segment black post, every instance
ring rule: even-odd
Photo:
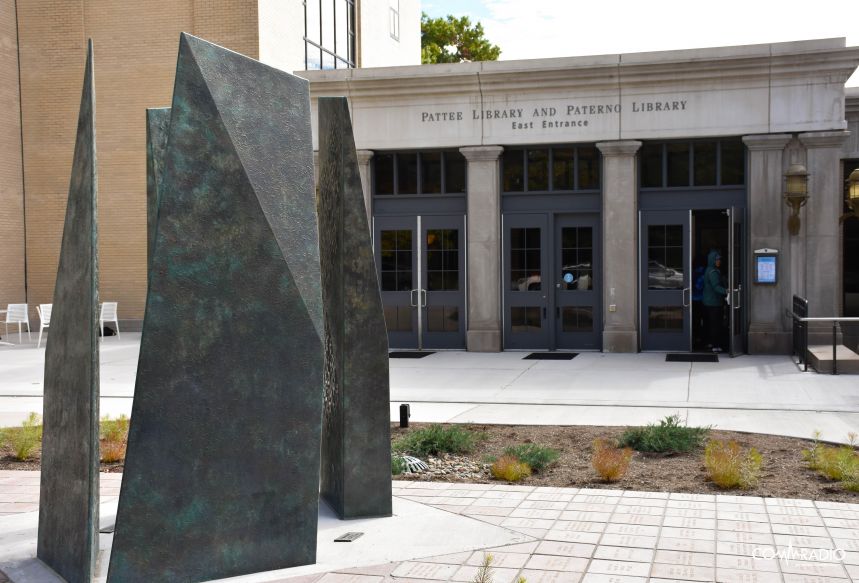
[[[410,408],[410,404],[401,404],[399,408],[400,420],[400,428],[409,428]]]
[[[837,321],[833,321],[832,336],[832,351],[833,357],[832,370],[832,374],[835,375],[837,374]]]

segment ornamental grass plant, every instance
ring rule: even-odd
[[[761,455],[754,447],[745,452],[738,443],[733,441],[710,440],[706,447],[704,457],[704,464],[711,481],[721,488],[726,489],[748,489],[757,485],[763,460]]]
[[[456,425],[446,427],[438,424],[434,424],[427,427],[413,430],[393,443],[394,451],[406,453],[421,458],[425,458],[430,455],[437,456],[442,453],[462,454],[471,452],[481,435],[475,433]]]
[[[8,428],[2,432],[2,441],[6,443],[12,448],[15,459],[22,461],[26,461],[32,457],[37,447],[41,444],[43,429],[41,422],[41,418],[36,412],[31,412],[26,420],[22,422],[21,427]]]
[[[685,453],[702,446],[710,430],[710,427],[690,427],[681,422],[680,415],[674,414],[663,419],[657,424],[649,424],[643,427],[631,427],[626,429],[619,440],[619,447],[628,447],[641,452],[666,453]]]
[[[510,482],[518,482],[531,475],[532,470],[528,464],[513,456],[509,456],[505,455],[498,458],[490,467],[490,473],[494,479]]]
[[[607,482],[615,482],[621,479],[627,471],[634,451],[630,447],[622,448],[615,447],[615,445],[605,440],[598,439],[593,442],[592,463],[593,468],[602,479]]]

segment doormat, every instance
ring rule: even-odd
[[[431,355],[436,353],[432,351],[395,351],[389,353],[389,358],[419,359]]]
[[[666,355],[666,362],[691,362],[718,363],[719,359],[718,354],[702,353],[670,353]]]
[[[560,352],[562,353],[554,352],[540,352],[536,353],[530,353],[522,359],[527,360],[543,360],[564,361],[571,360],[576,357],[579,353]]]

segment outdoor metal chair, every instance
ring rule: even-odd
[[[36,308],[39,315],[40,323],[39,338],[38,336],[37,348],[40,347],[43,331],[49,327],[52,309],[52,304],[41,304]]]
[[[99,330],[102,338],[104,334],[104,326],[105,322],[111,322],[115,324],[117,337],[120,338],[120,333],[119,329],[117,312],[118,302],[105,302],[101,304],[100,319],[100,323]]]
[[[28,333],[28,340],[31,340],[30,327],[28,313],[28,304],[8,304],[5,323],[6,329],[6,334],[8,337],[8,328],[9,324],[17,324],[19,332],[19,343],[22,343],[22,325],[26,324]]]

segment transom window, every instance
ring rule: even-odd
[[[466,192],[466,161],[463,155],[454,149],[447,151],[438,151],[376,152],[373,157],[373,191],[375,195],[422,195],[445,194],[462,194]]]
[[[355,0],[304,0],[305,14],[305,66],[307,70],[355,68]]]
[[[653,142],[643,145],[639,154],[640,166],[640,188],[679,188],[733,186],[740,186],[745,184],[745,147],[740,139],[728,139],[724,140],[660,142]]]
[[[507,193],[528,192],[563,192],[600,190],[600,157],[597,148],[593,146],[558,146],[537,148],[505,148],[502,160],[502,171],[503,191]]]

